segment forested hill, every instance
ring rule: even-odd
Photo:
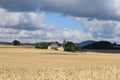
[[[100,42],[96,42],[92,44],[87,45],[81,48],[86,49],[120,49],[120,45],[116,44],[117,43],[113,43],[106,41],[98,41]]]

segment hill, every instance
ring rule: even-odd
[[[87,45],[81,48],[86,49],[104,49],[102,50],[106,49],[110,49],[108,50],[113,49],[120,49],[120,46],[116,44],[112,44],[111,42],[105,41],[98,41],[100,42],[96,42],[92,44]]]
[[[91,40],[86,40],[88,41],[84,41],[80,43],[75,43],[75,46],[78,47],[82,47],[96,42],[97,41]]]

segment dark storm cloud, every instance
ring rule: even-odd
[[[90,19],[94,19],[95,18],[99,20],[118,20],[119,22],[120,18],[120,13],[119,8],[120,10],[120,5],[119,0],[0,0],[0,7],[1,7],[9,11],[35,11],[36,9],[40,9],[44,11],[56,12],[61,13],[64,15],[69,15],[79,17],[85,17]]]
[[[9,11],[32,11],[36,9],[39,3],[39,0],[0,0],[0,7],[5,9]]]
[[[78,17],[82,17],[91,18],[89,19],[95,18],[99,20],[120,20],[119,7],[120,7],[118,3],[116,3],[120,1],[117,0],[41,0],[41,3],[42,7],[41,5],[42,10],[46,11],[57,12],[61,13],[65,15],[69,15]]]

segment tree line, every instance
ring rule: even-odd
[[[117,50],[120,49],[120,45],[116,44],[117,43],[112,43],[108,41],[101,41],[95,42],[91,44],[86,45],[80,48],[75,46],[76,45],[72,42],[69,41],[67,42],[66,43],[63,47],[64,47],[64,51],[72,51],[73,52],[77,50],[91,49],[99,50],[97,49],[104,50],[106,49],[111,50],[112,49],[113,51],[113,49]],[[37,43],[35,44],[35,48],[42,49],[48,49],[48,45],[49,46],[53,43],[51,42],[39,42],[41,43]],[[18,40],[14,40],[13,43],[14,46],[18,46],[21,45],[21,42]],[[61,44],[59,42],[55,42],[60,46]],[[57,49],[56,48],[56,50],[57,50]]]

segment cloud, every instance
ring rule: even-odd
[[[82,42],[80,41],[87,40],[89,38],[90,40],[90,36],[82,33],[82,32],[75,29],[74,30],[68,29],[65,30],[61,29],[52,31],[40,30],[28,31],[30,30],[18,30],[10,28],[0,28],[0,41],[6,41],[11,42],[16,39],[20,40],[21,42],[25,42],[29,43],[28,42],[32,43],[44,41],[57,41],[61,42],[63,41],[63,37],[64,38],[69,41],[78,42]]]
[[[15,11],[22,12],[31,11],[40,10],[54,12],[62,13],[64,15],[69,15],[79,17],[85,17],[90,19],[94,19],[95,18],[101,20],[114,20],[119,21],[120,19],[120,4],[119,0],[88,0],[90,1],[86,0],[0,0],[0,7],[6,9],[8,11],[13,11],[17,12]]]
[[[40,12],[42,13],[28,12],[9,12],[1,8],[0,9],[0,26],[5,28],[9,28],[10,27],[16,29],[26,29],[24,30],[28,29],[26,30],[32,30],[41,29],[46,30],[44,29],[48,30],[48,27],[46,26],[49,26],[49,30],[52,30],[53,28],[53,26],[51,25],[44,24],[45,14],[46,13]]]
[[[91,38],[95,40],[108,40],[114,42],[119,42],[120,44],[119,38],[120,40],[120,22],[119,21],[115,21],[109,20],[110,21],[101,20],[93,19],[95,20],[90,20],[86,18],[73,17],[69,16],[69,18],[73,19],[81,23],[82,27],[83,27],[85,32],[90,35],[91,35]]]
[[[72,0],[7,0],[0,0],[0,34],[1,40],[3,39],[7,41],[7,39],[11,40],[17,38],[23,41],[27,41],[28,40],[34,42],[47,40],[46,41],[50,40],[51,41],[63,39],[63,37],[64,37],[69,40],[78,42],[83,40],[92,39],[102,40],[106,39],[112,41],[117,41],[117,43],[120,36],[120,11],[120,1],[118,0]],[[76,29],[73,30],[69,29],[58,29],[56,25],[55,27],[54,24],[45,24],[44,20],[45,18],[45,12],[47,11],[60,13],[66,16],[66,17],[71,15],[72,19],[76,20],[81,23],[85,31],[86,32],[82,32]],[[36,10],[37,10],[46,11],[38,14]]]
[[[78,42],[82,40],[87,38],[85,34],[82,33],[82,32],[75,29],[74,30],[68,29],[58,28],[58,27],[51,24],[45,24],[44,20],[45,18],[45,13],[26,12],[9,12],[2,8],[0,8],[0,41],[7,41],[11,42],[15,39],[17,39],[23,42],[31,42],[48,41],[59,41],[61,42],[63,38],[66,38],[68,40],[76,42],[76,41]]]
[[[63,36],[65,38],[70,41],[78,42],[86,40],[91,39],[91,35],[87,34],[84,33],[76,29],[72,30],[68,29],[63,29],[65,30],[61,31],[61,33]]]
[[[68,15],[78,17],[85,17],[91,19],[106,20],[114,20],[119,21],[120,19],[120,4],[119,0],[88,0],[90,1],[86,0],[40,0],[41,2],[41,9],[45,11],[48,11],[61,13],[65,15]],[[54,2],[54,6],[53,4]]]
[[[46,36],[47,38],[48,32],[49,32],[54,30],[54,26],[50,24],[45,24],[44,21],[45,17],[45,13],[41,12],[42,13],[28,12],[9,12],[2,8],[0,8],[0,41],[10,41],[15,39],[19,39],[23,41],[24,42],[26,42],[26,40],[31,39],[28,41],[32,41],[31,40],[35,42],[37,42],[39,40],[43,40],[47,39]]]
[[[6,28],[8,29],[4,28],[0,28],[0,33],[9,34],[16,34],[18,30],[15,30],[11,28]]]
[[[21,11],[23,12],[26,11],[34,11],[37,7],[39,4],[39,0],[0,0],[0,7],[6,9],[8,11],[16,11],[14,12],[19,11],[17,12]]]

